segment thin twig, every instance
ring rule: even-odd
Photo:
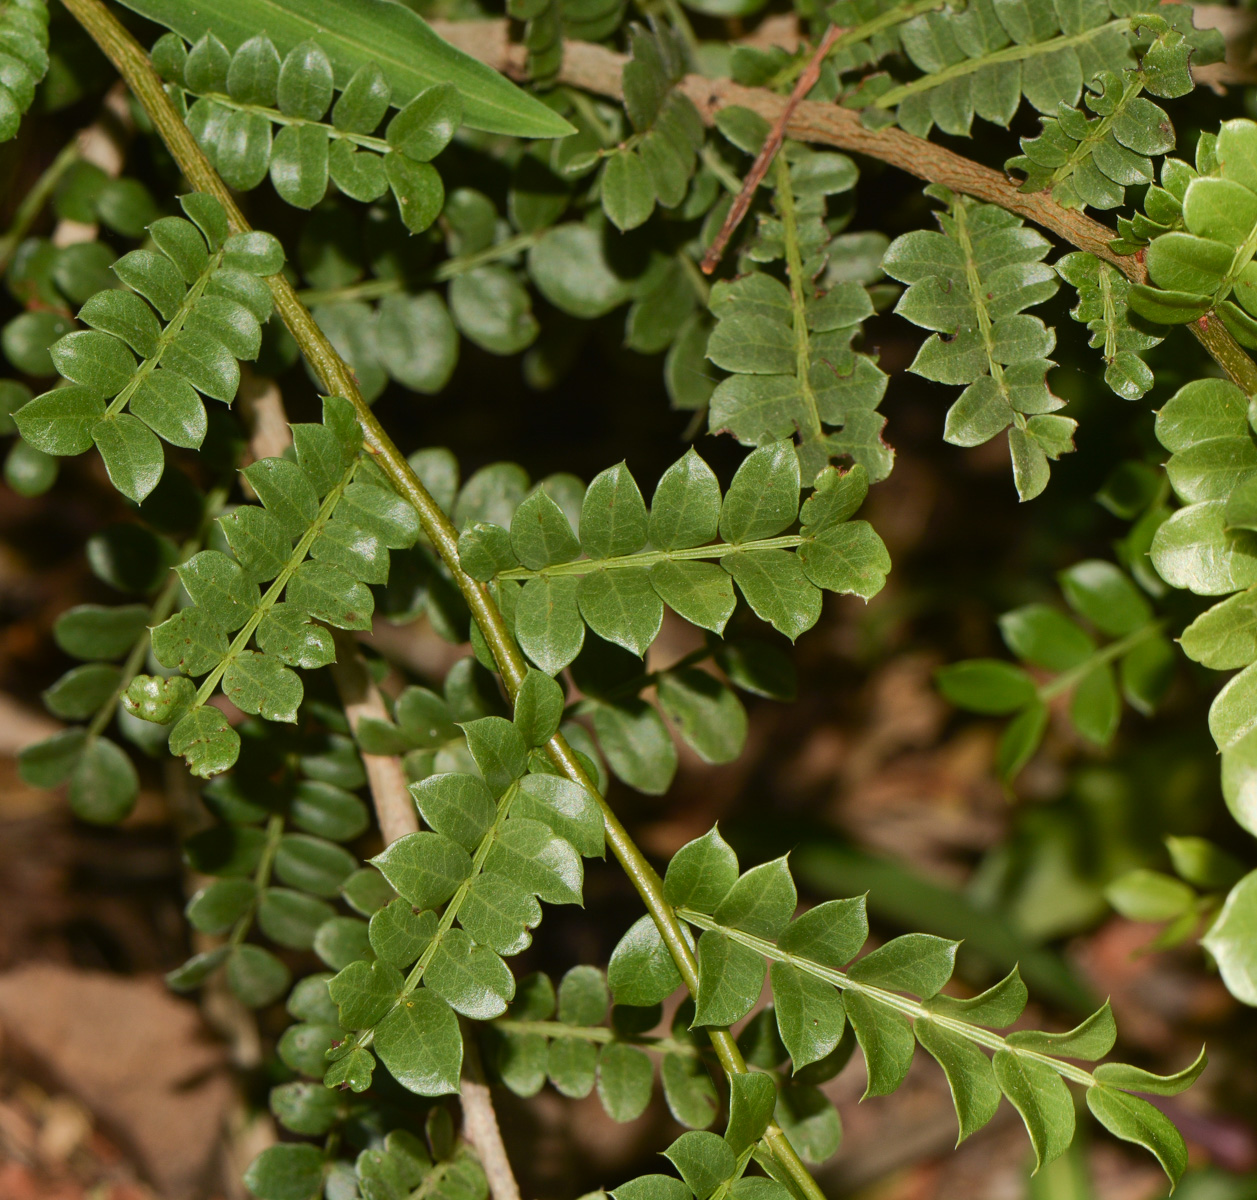
[[[486,1176],[492,1200],[520,1200],[521,1196],[504,1144],[473,1028],[463,1022],[464,1055],[462,1076],[460,1082],[460,1099],[463,1112],[463,1136],[476,1152]]]
[[[1078,210],[1066,209],[1045,192],[1025,193],[1005,174],[895,127],[876,130],[865,128],[857,111],[834,104],[805,100],[798,103],[786,121],[785,134],[799,141],[828,145],[883,161],[927,182],[937,183],[1013,212],[1117,267],[1131,282],[1144,283],[1147,275],[1140,256],[1116,254],[1110,247],[1116,233]],[[433,27],[444,39],[515,79],[527,77],[523,48],[510,44],[506,21],[433,21]],[[731,106],[746,107],[771,122],[777,122],[788,100],[764,88],[745,87],[730,80],[688,75],[676,86],[694,102],[706,124],[713,124],[718,111]],[[622,99],[622,73],[627,57],[596,44],[565,41],[563,63],[557,82],[611,98]],[[1203,318],[1186,326],[1228,375],[1249,395],[1257,394],[1257,367],[1217,318]]]
[[[787,125],[795,109],[817,82],[825,58],[842,31],[840,27],[831,24],[814,54],[797,81],[744,180],[742,187],[713,242],[703,257],[701,268],[704,274],[711,275],[718,266],[728,241],[748,212],[755,195],[784,139]]]
[[[363,753],[362,757],[380,829],[386,845],[407,834],[417,832],[419,824],[416,808],[408,789],[401,761],[395,756]],[[351,728],[355,734],[364,716],[388,722],[389,718],[384,702],[352,635],[336,629],[333,633],[336,647],[336,660],[330,668]]]

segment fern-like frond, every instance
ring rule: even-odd
[[[1090,1109],[1108,1129],[1152,1151],[1175,1183],[1186,1165],[1186,1146],[1168,1119],[1130,1091],[1172,1094],[1188,1087],[1206,1066],[1205,1055],[1176,1076],[1158,1077],[1122,1064],[1106,1063],[1089,1071],[1065,1060],[1097,1061],[1109,1054],[1117,1033],[1107,1004],[1072,1031],[1061,1034],[1022,1030],[1003,1035],[993,1032],[1017,1021],[1028,995],[1016,971],[976,998],[958,999],[941,993],[952,974],[957,943],[926,934],[906,934],[857,957],[869,934],[863,898],[826,902],[794,918],[798,895],[784,857],[740,873],[736,855],[714,828],[673,855],[665,879],[665,893],[683,920],[697,930],[700,980],[693,1026],[728,1025],[748,1014],[768,978],[779,1035],[797,1070],[835,1053],[849,1024],[866,1060],[868,1095],[888,1094],[903,1083],[918,1043],[940,1063],[951,1087],[962,1140],[990,1121],[1003,1095],[1021,1113],[1040,1167],[1064,1151],[1073,1139],[1074,1108],[1064,1080],[1085,1086]],[[639,922],[617,947],[608,976],[617,1002],[644,1004],[664,999],[679,981],[656,933]],[[745,1168],[735,1097],[724,1150],[709,1149],[724,1164],[721,1182],[731,1183]],[[770,1086],[763,1099],[770,1120],[777,1091]],[[672,1151],[667,1152],[689,1184],[689,1171]]]
[[[1045,381],[1056,332],[1024,310],[1053,296],[1059,285],[1055,273],[1042,262],[1050,246],[1046,239],[1005,210],[957,196],[939,185],[926,190],[948,206],[938,217],[941,233],[915,232],[901,236],[889,247],[882,266],[890,276],[910,285],[894,310],[913,324],[935,331],[923,344],[909,370],[939,383],[967,386],[949,410],[943,438],[959,446],[978,446],[1007,430],[1015,483],[1023,502],[1040,494],[1049,480],[1049,461],[1073,449],[1074,420],[1055,414],[1065,403],[1051,393]]]
[[[285,259],[277,238],[261,233],[229,235],[226,214],[213,198],[194,192],[180,199],[190,220],[165,216],[148,227],[154,246],[129,252],[113,264],[112,271],[128,288],[99,291],[80,308],[77,318],[90,328],[66,334],[49,348],[53,364],[68,384],[36,397],[13,415],[26,442],[49,455],[77,455],[97,446],[115,488],[138,503],[151,493],[163,475],[164,455],[159,438],[179,447],[199,448],[209,427],[201,395],[230,404],[240,383],[239,360],[255,358],[260,348],[261,324],[271,313],[271,295],[262,279],[279,271]]]
[[[244,475],[263,503],[240,507],[219,522],[233,557],[218,550],[203,550],[177,569],[191,603],[153,631],[153,652],[159,663],[181,673],[171,678],[140,677],[130,685],[123,700],[133,714],[171,726],[170,749],[186,758],[195,774],[208,777],[230,768],[239,753],[240,739],[219,710],[207,704],[218,689],[241,710],[275,721],[295,722],[303,694],[302,683],[291,667],[314,668],[335,660],[330,632],[311,618],[345,629],[368,629],[375,602],[367,585],[388,580],[389,549],[411,547],[420,533],[414,511],[377,479],[354,480],[359,471],[371,476],[359,456],[361,434],[348,401],[333,397],[324,401],[324,424],[294,426],[297,460],[264,459],[246,468]],[[204,677],[196,688],[190,678]]]
[[[16,136],[22,118],[33,102],[36,88],[48,70],[49,16],[46,0],[4,0],[0,5],[0,142],[7,142]]]
[[[249,191],[269,176],[280,197],[297,208],[310,209],[325,196],[329,180],[354,200],[373,202],[392,190],[403,222],[413,233],[428,229],[444,205],[444,190],[440,175],[430,162],[449,142],[462,121],[463,103],[457,87],[445,82],[422,90],[391,118],[381,137],[374,134],[389,111],[393,91],[383,70],[376,62],[365,62],[345,84],[336,100],[332,62],[317,41],[296,44],[283,58],[264,34],[245,40],[233,54],[210,32],[189,49],[175,34],[165,34],[153,48],[154,63],[187,104],[186,121],[199,143],[228,186]]]

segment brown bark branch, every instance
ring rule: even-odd
[[[752,166],[745,177],[743,185],[718,233],[703,257],[701,268],[704,274],[711,275],[718,266],[728,241],[748,212],[755,195],[784,139],[789,120],[803,99],[816,83],[826,56],[841,32],[839,26],[831,25],[793,88]]]
[[[878,130],[865,129],[857,112],[831,103],[802,100],[786,118],[785,134],[799,141],[825,145],[877,159],[927,182],[938,183],[1016,214],[1118,268],[1131,282],[1146,282],[1146,271],[1138,256],[1116,254],[1110,247],[1115,232],[1081,212],[1058,205],[1047,192],[1025,193],[1004,174],[895,127]],[[502,20],[458,22],[435,21],[432,26],[445,40],[514,79],[526,79],[526,51],[508,41],[508,23]],[[789,99],[765,89],[745,87],[730,80],[687,75],[677,87],[694,102],[705,123],[711,126],[719,110],[732,106],[746,107],[774,125],[787,110]],[[616,100],[622,97],[621,75],[627,57],[597,45],[572,40],[564,43],[564,56],[558,82]],[[1189,324],[1188,328],[1226,373],[1249,395],[1257,394],[1257,366],[1216,317]]]
[[[418,815],[408,788],[400,759],[395,756],[363,753],[361,755],[382,836],[386,845],[405,835],[419,831]],[[352,731],[356,734],[363,716],[386,721],[390,719],[381,694],[373,681],[353,635],[336,629],[333,633],[336,647],[336,660],[330,668]]]
[[[521,1194],[504,1145],[475,1035],[475,1031],[469,1022],[463,1022],[464,1046],[463,1073],[460,1082],[460,1100],[463,1113],[463,1136],[476,1152],[486,1176],[492,1200],[521,1200]]]

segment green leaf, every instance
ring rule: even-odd
[[[246,650],[239,653],[231,662],[223,676],[222,683],[223,693],[243,712],[263,715],[266,720],[294,722],[304,693],[300,679],[276,658],[266,654]]]
[[[658,1174],[651,1174],[629,1181],[609,1193],[616,1200],[691,1200],[692,1193],[688,1187],[675,1177]]]
[[[931,1012],[994,1028],[1003,1028],[1015,1022],[1025,1007],[1028,997],[1026,986],[1015,966],[1008,976],[986,991],[970,998],[960,999],[939,994],[930,998],[926,1005]]]
[[[638,698],[615,704],[595,703],[592,710],[594,729],[601,749],[615,775],[638,790],[650,795],[661,795],[666,792],[677,769],[677,752],[661,718],[653,707]]]
[[[92,389],[81,385],[72,385],[46,393],[31,400],[14,414],[14,419],[23,439],[31,446],[44,453],[59,456],[77,455],[89,449],[93,443],[92,431],[105,412],[105,401]]]
[[[1130,579],[1116,565],[1100,560],[1090,560],[1078,564],[1060,573],[1058,577],[1065,598],[1072,607],[1104,633],[1116,637],[1125,636],[1144,626],[1153,616],[1151,605]]]
[[[489,1020],[502,1014],[515,993],[515,981],[510,971],[500,957],[488,947],[479,945],[463,930],[453,927],[442,936],[424,975],[425,984],[449,1003],[454,1010],[474,1020]]]
[[[777,1097],[776,1089],[770,1076],[754,1073],[746,1073],[730,1076],[730,1111],[725,1139],[736,1155],[741,1155],[760,1140],[772,1119]]]
[[[402,1086],[421,1096],[437,1096],[458,1091],[463,1051],[462,1040],[456,1016],[445,1001],[426,988],[419,988],[409,994],[391,1009],[375,1029],[374,1047],[384,1065]]]
[[[605,857],[605,840],[603,816],[597,804],[588,791],[572,781],[550,774],[530,774],[520,780],[520,790],[513,803],[511,811],[517,816],[533,818],[548,826],[585,857]]]
[[[1008,1035],[1006,1040],[1010,1046],[1052,1055],[1094,1061],[1104,1057],[1112,1048],[1116,1039],[1116,1028],[1108,1001],[1104,1005],[1073,1030],[1062,1033],[1047,1033],[1030,1030],[1017,1031]]]
[[[1029,1135],[1036,1155],[1036,1171],[1054,1160],[1068,1148],[1073,1138],[1075,1124],[1073,1103],[1062,1077],[1045,1063],[1019,1055],[1013,1050],[996,1050],[992,1063],[996,1080],[1002,1092],[1019,1112]]]
[[[1086,674],[1075,687],[1070,706],[1070,717],[1078,731],[1098,745],[1106,745],[1116,731],[1121,712],[1121,700],[1114,671],[1106,664],[1102,664]]]
[[[504,876],[547,903],[560,904],[569,903],[580,904],[583,884],[583,867],[579,855],[568,843],[555,835],[545,824],[524,818],[511,818],[503,827],[485,861],[484,871]]]
[[[660,1071],[667,1105],[674,1118],[683,1125],[693,1128],[702,1128],[710,1125],[715,1118],[719,1105],[714,1085],[705,1067],[694,1058],[670,1052],[664,1056]]]
[[[800,482],[798,459],[792,442],[784,441],[759,448],[746,458],[736,472],[722,506],[719,523],[720,534],[732,544],[778,535],[793,522],[798,514]]]
[[[308,615],[295,605],[282,603],[274,605],[263,619],[256,633],[257,644],[263,652],[273,655],[290,666],[311,669],[328,665],[335,661],[335,649],[331,633],[322,627],[309,622]]]
[[[892,939],[857,961],[848,970],[849,977],[862,983],[894,990],[907,991],[925,998],[935,995],[952,975],[958,942],[928,934],[914,933]]]
[[[818,586],[835,592],[859,595],[867,600],[881,590],[891,566],[889,554],[881,539],[867,522],[857,521],[826,529],[813,540],[799,547],[797,555],[809,580]]]
[[[1204,889],[1229,889],[1246,873],[1243,864],[1236,858],[1206,839],[1198,837],[1179,837],[1169,836],[1165,840],[1176,873],[1187,882]]]
[[[1209,1063],[1203,1046],[1194,1062],[1173,1075],[1160,1076],[1136,1067],[1120,1063],[1108,1063],[1099,1065],[1093,1073],[1100,1082],[1114,1087],[1160,1095],[1177,1095],[1193,1084]]]
[[[715,564],[695,561],[659,562],[650,569],[650,582],[660,599],[687,621],[718,634],[722,633],[736,606],[733,583],[728,573]]]
[[[722,1184],[733,1178],[737,1167],[735,1152],[723,1138],[709,1132],[691,1131],[682,1135],[663,1153],[676,1167],[686,1185],[698,1200],[705,1200]]]
[[[708,673],[695,668],[663,672],[657,683],[657,693],[661,709],[677,726],[686,743],[706,762],[719,764],[733,761],[741,751],[746,740],[747,718],[745,710],[733,692]]]
[[[652,577],[644,568],[593,571],[581,578],[577,590],[577,598],[581,615],[593,631],[606,640],[623,647],[631,653],[642,657],[658,635],[663,619],[663,604],[652,584]]]
[[[821,605],[821,590],[807,578],[797,557],[785,550],[772,549],[753,552],[740,552],[727,555],[721,559],[721,565],[733,578],[753,611],[792,641],[812,627],[819,618]]]
[[[272,1088],[269,1098],[270,1109],[280,1124],[290,1131],[311,1136],[316,1136],[326,1133],[338,1118],[339,1100],[334,1091],[320,1084],[305,1082],[293,1082]]]
[[[218,710],[211,707],[199,707],[191,710],[176,723],[170,733],[169,746],[171,753],[184,756],[191,772],[201,778],[208,778],[229,769],[235,762],[239,754],[240,737]]]
[[[410,966],[422,953],[436,934],[436,917],[431,911],[416,913],[411,905],[401,897],[389,902],[371,915],[368,928],[368,938],[372,949],[381,960],[400,969]]]
[[[911,1065],[915,1044],[912,1028],[906,1018],[895,1009],[861,992],[851,990],[843,996],[847,1019],[851,1023],[865,1058],[868,1078],[864,1097],[889,1094],[898,1088]]]
[[[417,162],[398,153],[390,153],[384,157],[385,174],[396,199],[402,221],[411,233],[421,233],[432,225],[443,207],[445,196],[441,176],[430,163]]]
[[[191,925],[200,932],[213,934],[224,933],[238,920],[251,910],[257,895],[256,885],[250,880],[240,879],[219,879],[198,890],[185,908],[185,913]]]
[[[250,1193],[260,1200],[309,1200],[322,1190],[324,1159],[318,1148],[307,1144],[278,1144],[267,1148],[252,1162],[244,1176],[244,1182]]]
[[[602,1047],[598,1057],[597,1088],[599,1098],[606,1112],[614,1120],[621,1123],[634,1120],[642,1114],[649,1104],[653,1086],[654,1070],[649,1056],[641,1050],[625,1044],[612,1042]]]
[[[130,759],[124,751],[103,736],[88,737],[69,775],[68,798],[72,812],[81,819],[96,824],[114,824],[128,815],[134,806],[139,790],[138,775]]]
[[[561,982],[558,992],[558,1018],[562,1023],[578,1026],[593,1026],[601,1024],[605,1020],[609,998],[607,985],[601,971],[591,966],[577,966],[568,971]]]
[[[837,1110],[827,1097],[816,1087],[800,1085],[787,1085],[782,1088],[775,1113],[776,1120],[804,1160],[815,1165],[820,1165],[837,1153],[842,1141],[842,1126]],[[749,1200],[785,1200],[774,1188],[771,1196],[758,1197],[752,1196]],[[735,1186],[735,1196],[742,1191]]]
[[[1023,670],[1000,660],[977,659],[941,667],[935,674],[936,683],[945,698],[959,707],[989,715],[1006,715],[1032,702],[1038,697],[1033,679]]]
[[[1120,913],[1132,921],[1159,922],[1171,920],[1193,909],[1196,898],[1194,890],[1180,880],[1153,870],[1139,868],[1120,875],[1106,886],[1104,893],[1107,900]]]
[[[1257,1005],[1257,937],[1254,932],[1257,928],[1257,872],[1250,872],[1231,889],[1217,917],[1201,942],[1217,962],[1219,972],[1229,991],[1244,1004]]]
[[[458,90],[452,83],[445,82],[421,90],[390,122],[386,132],[387,143],[395,150],[416,161],[428,162],[443,150],[453,137],[463,118],[463,102]]]
[[[544,490],[538,489],[519,506],[512,519],[510,528],[512,549],[520,562],[529,569],[536,570],[559,563],[567,562],[579,556],[581,547],[564,513],[555,502]]]
[[[49,711],[65,720],[86,720],[111,697],[121,678],[118,668],[104,664],[86,664],[70,670],[42,693],[42,698]]]
[[[555,675],[573,662],[584,644],[585,628],[578,605],[579,580],[572,576],[545,576],[529,579],[520,593],[515,612],[516,634],[521,648],[538,667],[547,674]]]
[[[1083,630],[1067,617],[1045,604],[1030,604],[1003,614],[999,620],[1000,632],[1008,648],[1021,659],[1051,671],[1063,671],[1077,666],[1087,659],[1094,649],[1094,642]]]
[[[607,973],[608,982],[617,1004],[647,1007],[659,1003],[673,993],[681,984],[681,977],[651,917],[643,916],[634,923],[616,945],[609,962]]]
[[[148,609],[142,605],[107,606],[85,604],[69,609],[58,616],[53,628],[53,636],[59,648],[74,658],[92,661],[110,661],[123,657],[145,630],[148,622]]]
[[[237,947],[227,960],[226,977],[233,993],[247,1007],[257,1008],[264,1007],[278,999],[290,987],[291,975],[287,967],[273,954],[261,947],[245,943]]]
[[[733,850],[721,836],[716,825],[707,833],[681,847],[671,858],[664,878],[664,895],[667,902],[675,907],[691,908],[704,913],[713,913],[738,880],[738,860]]]
[[[560,684],[543,672],[529,668],[514,701],[514,725],[528,747],[541,747],[554,736],[560,725],[565,705],[564,691]]]
[[[1167,1117],[1148,1102],[1104,1086],[1098,1085],[1087,1089],[1086,1096],[1088,1106],[1094,1116],[1112,1133],[1120,1139],[1142,1146],[1150,1151],[1162,1166],[1173,1187],[1178,1183],[1187,1165],[1188,1155],[1182,1136]]]
[[[715,910],[714,916],[717,922],[769,940],[776,940],[791,918],[797,905],[797,894],[786,857],[784,856],[750,869],[739,878]]]
[[[438,833],[423,832],[407,834],[392,843],[371,860],[397,892],[418,909],[432,908],[448,900],[471,873],[471,860],[465,849],[456,842]]]
[[[593,479],[585,493],[582,504],[580,524],[580,541],[585,554],[594,559],[609,558],[636,553],[646,545],[649,521],[644,501],[635,481],[623,462],[603,471]]]
[[[520,953],[531,944],[531,930],[540,923],[542,914],[540,907],[533,895],[511,880],[497,874],[481,874],[473,879],[459,909],[459,921],[477,941],[506,956]]]
[[[342,629],[369,629],[374,606],[372,595],[366,586],[353,580],[344,570],[332,564],[307,561],[300,566],[289,582],[286,593],[287,601],[298,608],[307,610],[310,615]]]
[[[641,225],[649,218],[655,206],[656,194],[648,171],[640,156],[633,150],[622,148],[609,155],[600,178],[602,205],[608,217],[620,231],[628,231]]]
[[[959,1124],[958,1144],[989,1122],[999,1106],[1001,1093],[994,1076],[990,1061],[978,1046],[945,1027],[927,1019],[918,1019],[914,1024],[914,1031],[919,1042],[941,1066],[947,1078]]]
[[[439,38],[416,13],[379,0],[330,0],[268,0],[266,30],[283,55],[306,39],[316,38],[330,59],[337,84],[345,88],[353,74],[369,62],[377,62],[391,87],[394,104],[405,104],[424,89],[445,82],[455,84],[463,100],[465,121],[471,128],[523,137],[564,137],[574,128],[542,103],[517,88],[498,73]],[[215,0],[190,11],[177,0],[131,0],[127,6],[194,42],[211,29],[233,50],[255,34],[259,15],[229,0]]]
[[[23,781],[35,787],[51,788],[60,785],[69,777],[82,753],[86,742],[86,730],[82,728],[68,728],[24,748],[19,753],[19,772]]]
[[[653,496],[648,524],[648,534],[651,545],[660,550],[685,549],[703,544],[715,538],[721,514],[721,497],[719,484],[713,471],[692,448],[663,474]]]
[[[547,1070],[551,1081],[560,1094],[575,1099],[583,1098],[591,1092],[595,1083],[598,1054],[597,1048],[593,1044],[576,1039],[556,1038],[550,1042],[547,1058]]]
[[[136,503],[143,501],[152,491],[160,480],[164,465],[164,455],[159,441],[141,421],[128,413],[118,413],[97,423],[92,429],[92,438],[99,450],[114,487]]]
[[[313,948],[316,934],[321,925],[335,917],[335,910],[323,901],[291,889],[268,888],[261,898],[257,916],[259,928],[273,941],[288,948],[307,950]]]
[[[316,895],[330,898],[336,896],[342,883],[357,869],[358,863],[348,851],[322,839],[300,834],[288,834],[282,838],[275,857],[275,871],[280,879],[291,886]]]
[[[536,340],[540,327],[532,311],[529,293],[509,270],[491,265],[478,268],[456,277],[450,284],[449,293],[450,310],[458,329],[472,342],[493,354],[510,355],[524,350]]]
[[[791,964],[775,961],[770,972],[777,1026],[783,1043],[790,1055],[794,1071],[825,1058],[839,1043],[845,1024],[845,1009],[842,998],[831,984],[814,976]]]
[[[489,716],[465,723],[462,727],[467,739],[468,748],[494,797],[500,797],[515,780],[524,776],[528,768],[527,748],[520,733],[509,721],[497,716]]]
[[[815,906],[787,925],[777,939],[780,948],[788,953],[839,970],[856,955],[868,937],[865,897],[825,902]]]
[[[696,1010],[693,1025],[728,1026],[744,1017],[759,997],[766,973],[765,961],[759,953],[714,930],[703,931],[698,943],[699,985]]]
[[[449,773],[435,775],[411,786],[410,790],[425,822],[436,832],[457,843],[470,853],[474,852],[492,825],[496,812],[493,795],[482,779],[467,774]]]

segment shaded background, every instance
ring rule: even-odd
[[[895,569],[873,603],[827,595],[821,622],[798,640],[799,700],[790,706],[747,698],[751,735],[737,763],[711,769],[686,752],[673,790],[656,800],[613,784],[610,801],[658,864],[717,820],[747,866],[789,850],[805,903],[868,891],[875,938],[913,929],[966,938],[957,975],[980,988],[1020,960],[1033,1000],[1028,1019],[1062,1029],[1111,995],[1124,1056],[1154,1070],[1177,1070],[1208,1040],[1212,1064],[1193,1090],[1163,1103],[1190,1144],[1194,1169],[1179,1192],[1193,1200],[1257,1198],[1253,1017],[1228,995],[1194,944],[1166,955],[1143,952],[1156,930],[1114,917],[1101,896],[1104,883],[1134,865],[1164,867],[1166,834],[1204,833],[1253,866],[1254,847],[1226,816],[1204,715],[1216,680],[1183,661],[1162,713],[1149,721],[1126,712],[1117,739],[1102,753],[1081,743],[1060,714],[1011,797],[996,782],[992,762],[999,724],[955,714],[933,691],[932,669],[959,658],[1003,654],[994,617],[1032,599],[1058,603],[1052,573],[1086,556],[1108,557],[1127,527],[1093,500],[1119,460],[1159,461],[1151,414],[1199,365],[1185,335],[1149,355],[1159,383],[1143,403],[1127,404],[1109,393],[1062,294],[1039,310],[1060,337],[1051,384],[1080,424],[1077,452],[1057,463],[1046,495],[1018,506],[1002,439],[968,452],[940,442],[950,391],[905,374],[920,336],[892,315],[871,320],[866,337],[892,378],[883,409],[898,460],[890,480],[874,489],[864,513],[889,545]],[[135,519],[92,455],[66,462],[56,488],[35,500],[0,487],[0,1190],[2,1200],[126,1200],[239,1196],[242,1167],[277,1134],[266,1112],[266,1090],[285,1076],[267,1052],[285,1023],[281,1009],[246,1016],[213,987],[197,1000],[173,997],[160,977],[187,957],[186,888],[176,828],[194,797],[181,764],[149,761],[137,811],[117,829],[92,828],[70,818],[62,797],[21,783],[12,756],[53,727],[38,696],[69,664],[50,638],[55,616],[75,604],[115,598],[88,570],[83,547],[108,522]],[[458,454],[464,472],[509,457],[538,477],[561,469],[588,478],[623,457],[646,492],[682,451],[690,414],[671,411],[660,380],[662,362],[623,350],[623,310],[594,324],[568,373],[550,391],[529,390],[517,359],[496,359],[464,341],[455,377],[439,398],[388,389],[376,409],[404,451],[441,444]],[[1009,1106],[958,1152],[946,1081],[922,1054],[897,1094],[859,1106],[864,1077],[858,1059],[824,1088],[838,1104],[846,1131],[842,1151],[818,1174],[828,1194],[882,1200],[1151,1199],[1167,1192],[1156,1163],[1113,1142],[1082,1114],[1076,1149],[1031,1183],[1026,1135]],[[499,1116],[526,1196],[568,1198],[658,1167],[654,1153],[679,1133],[659,1097],[638,1121],[614,1126],[595,1098],[570,1102],[549,1091],[525,1103],[500,1090]],[[47,104],[0,157],[6,215],[64,142],[94,119],[109,72],[58,16],[64,66]],[[517,965],[558,975],[579,962],[602,964],[641,906],[614,864],[589,864],[584,910],[547,909],[544,933]],[[919,188],[864,162],[854,229],[876,226],[891,236],[930,222]],[[415,681],[432,685],[458,654],[422,622],[379,629],[375,647]],[[299,258],[300,222],[263,187],[248,198],[256,223],[283,233],[291,258]],[[315,391],[299,366],[280,378],[291,419],[317,419]],[[142,139],[132,143],[126,168],[169,195],[175,180]],[[664,667],[691,649],[692,630],[666,624],[649,664]],[[700,437],[697,446],[726,481],[744,452],[727,440]],[[1203,122],[1243,111],[1243,89],[1191,101]],[[1195,140],[1189,120],[1179,125],[1181,147]],[[6,295],[5,321],[22,307]]]

